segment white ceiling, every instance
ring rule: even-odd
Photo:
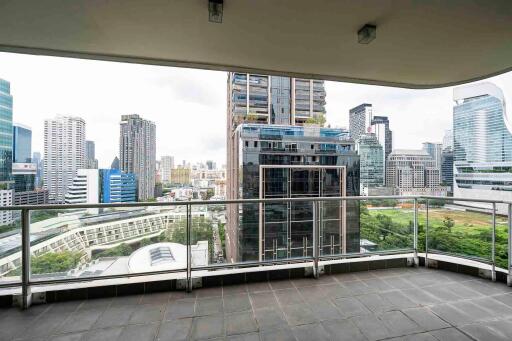
[[[426,88],[457,84],[505,72],[512,69],[512,0],[225,0],[223,24],[217,24],[208,22],[208,0],[0,0],[0,51],[8,51],[193,67],[212,69],[245,71],[416,88]],[[367,46],[357,43],[357,31],[366,23],[377,24],[377,39]]]

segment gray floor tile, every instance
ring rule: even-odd
[[[423,290],[424,290],[435,297],[439,300],[446,303],[460,300],[463,298],[454,292],[454,291],[444,288],[444,286],[434,285],[436,286],[424,287]]]
[[[42,337],[47,336],[51,334],[58,329],[58,327],[62,325],[63,321],[68,317],[61,314],[49,313],[51,314],[44,314],[38,318],[32,323],[23,328],[18,330],[17,337],[29,339],[37,337]],[[0,337],[0,339],[9,339],[7,338]],[[2,333],[0,330],[0,336]]]
[[[424,290],[426,288],[413,288],[411,289],[402,289],[401,292],[406,295],[409,299],[418,305],[431,305],[439,303],[443,302],[442,301],[442,300]]]
[[[211,338],[220,337],[224,335],[224,315],[209,315],[211,316],[195,317],[193,320],[191,333],[191,337],[193,340],[206,339]]]
[[[453,283],[442,285],[445,289],[450,291],[454,293],[464,299],[470,299],[475,298],[483,296],[482,295],[476,291],[464,286],[457,282]]]
[[[368,340],[373,341],[391,337],[392,334],[381,320],[375,315],[371,314],[371,315],[360,316],[354,317],[350,319],[357,327],[365,336]]]
[[[493,321],[485,323],[488,327],[494,330],[497,334],[502,335],[505,337],[512,338],[512,321],[510,320],[499,320],[497,321]]]
[[[132,314],[130,319],[130,323],[134,324],[141,323],[145,323],[162,321],[166,306],[164,305],[154,305],[142,305],[137,308]]]
[[[293,288],[289,288],[291,289],[285,289],[275,290],[274,293],[278,301],[281,306],[296,304],[305,304],[304,300],[302,298],[297,289]],[[317,290],[321,291],[321,288]]]
[[[442,341],[473,341],[473,340],[455,328],[446,328],[448,329],[444,329],[433,331],[429,333],[434,336],[437,340]]]
[[[260,337],[259,333],[250,333],[246,334],[236,335],[227,336],[226,339],[228,341],[260,341]]]
[[[219,297],[221,297],[223,292],[222,288],[223,287],[220,286],[216,287],[210,287],[198,289],[196,295],[197,298]]]
[[[424,330],[417,324],[400,311],[390,311],[392,312],[387,312],[380,315],[379,318],[384,324],[393,336],[401,336],[423,332]]]
[[[481,297],[483,298],[472,299],[471,302],[488,311],[493,316],[503,318],[507,318],[512,316],[512,308],[504,304],[493,298],[489,297]]]
[[[166,320],[170,320],[188,317],[193,317],[195,309],[195,299],[183,299],[181,300],[171,301],[167,306],[164,318]]]
[[[290,305],[282,307],[282,310],[289,325],[292,326],[313,323],[318,322],[318,320],[313,312],[306,305],[302,304],[295,305]]]
[[[367,339],[361,332],[354,323],[347,319],[342,320],[326,321],[321,323],[328,334],[331,340],[350,341],[367,341]]]
[[[81,333],[73,333],[60,335],[52,336],[47,339],[50,341],[77,341],[82,340],[83,336],[84,336],[84,332],[79,332]]]
[[[425,330],[428,331],[450,327],[450,325],[441,319],[436,315],[428,308],[424,307],[420,307],[418,308],[414,308],[402,310],[406,315],[420,326]]]
[[[291,288],[295,288],[295,287],[292,282],[293,281],[287,280],[279,280],[275,281],[270,281],[270,285],[272,289],[272,290],[287,289]]]
[[[445,321],[449,323],[454,326],[465,324],[472,322],[472,317],[449,304],[443,304],[441,305],[436,305],[430,308],[434,313]]]
[[[111,307],[104,311],[98,319],[94,325],[94,328],[102,328],[116,326],[120,326],[128,324],[131,316],[134,311],[139,306],[118,306],[116,307]]]
[[[393,287],[380,278],[375,278],[375,277],[371,279],[364,279],[363,282],[369,287],[372,292],[379,292],[391,290],[393,289]]]
[[[171,292],[157,292],[159,293],[154,293],[144,294],[141,299],[141,304],[153,304],[160,305],[167,304],[167,303],[171,296]]]
[[[83,311],[77,311],[71,314],[56,330],[56,332],[63,333],[75,332],[84,331],[90,329],[98,319],[102,313],[101,311],[91,310],[85,310]]]
[[[313,303],[315,304],[308,305],[315,316],[319,321],[338,320],[343,318],[342,314],[338,309],[332,302],[324,300],[325,301],[320,301]]]
[[[332,275],[338,282],[343,283],[343,282],[359,280],[359,278],[353,273],[342,273],[340,274],[336,274]]]
[[[160,326],[158,333],[157,340],[165,341],[170,340],[174,340],[178,341],[183,340],[187,340],[188,336],[189,336],[192,324],[192,318],[186,318],[172,321],[164,321]]]
[[[154,323],[153,324],[131,325],[125,326],[122,331],[117,340],[122,341],[151,341],[155,338],[159,325]]]
[[[405,280],[404,278],[400,277],[390,277],[388,278],[383,278],[383,281],[392,287],[396,289],[408,289],[413,287],[413,284]]]
[[[340,311],[343,317],[347,318],[354,316],[370,314],[371,313],[358,299],[351,297],[346,298],[339,298],[334,300],[334,302]]]
[[[325,297],[332,298],[332,299],[352,296],[352,294],[349,289],[341,285],[330,285],[322,287],[322,291],[325,293]]]
[[[217,314],[223,314],[223,301],[221,297],[211,297],[209,298],[198,298],[196,302],[196,307],[195,312],[196,316],[201,316]]]
[[[512,293],[510,294],[502,294],[492,297],[502,303],[508,305],[506,306],[512,307]]]
[[[226,326],[226,334],[229,335],[241,334],[245,334],[258,331],[258,327],[254,316],[252,312],[245,312],[243,313],[239,313],[227,315],[225,316]]]
[[[297,326],[292,328],[293,333],[298,341],[309,341],[313,340],[317,341],[330,340],[330,337],[321,324],[317,323],[313,324],[309,324]]]
[[[101,309],[105,310],[112,304],[113,298],[100,298],[98,299],[90,299],[85,301],[80,305],[78,309],[80,310],[97,309]]]
[[[284,329],[279,329],[275,330],[275,329],[260,332],[260,337],[261,341],[296,341],[296,339],[291,329],[289,328],[282,328]]]
[[[510,336],[506,337],[500,334],[502,333],[497,333],[493,330],[485,325],[481,324],[472,324],[459,327],[463,332],[469,335],[476,340],[481,341],[505,341],[510,340]]]
[[[260,330],[266,330],[280,328],[287,325],[283,312],[278,309],[274,307],[268,307],[270,308],[255,310],[255,316]]]
[[[418,306],[418,304],[414,302],[401,291],[400,290],[396,290],[394,291],[390,291],[382,293],[381,294],[381,295],[398,309],[404,309],[416,307]]]
[[[406,336],[388,339],[386,340],[389,341],[438,341],[436,338],[429,333],[418,333],[420,334],[415,334]]]
[[[250,293],[265,292],[271,291],[272,289],[269,284],[269,283],[265,281],[266,282],[262,282],[248,283],[247,286],[248,290]]]
[[[109,341],[116,340],[121,334],[123,330],[123,327],[117,327],[107,328],[101,329],[97,329],[91,330],[87,332],[86,333],[84,337],[84,341],[103,341],[107,340]]]
[[[350,293],[354,296],[359,295],[370,293],[372,291],[371,288],[362,281],[358,280],[355,281],[350,281],[344,282],[343,281],[342,286],[348,289]]]
[[[376,313],[380,313],[388,311],[395,309],[395,306],[385,298],[378,294],[367,294],[365,295],[357,296],[357,299],[363,303],[371,312]]]
[[[277,306],[277,301],[272,291],[268,292],[252,293],[251,292],[250,297],[252,304],[253,309],[257,309],[266,308],[272,306]]]
[[[223,289],[223,296],[228,296],[241,294],[248,293],[248,290],[246,284],[237,284],[239,285],[234,285],[224,286]]]
[[[224,313],[228,313],[241,312],[251,310],[251,304],[248,293],[241,293],[243,294],[238,294],[224,297],[223,301],[224,303]]]
[[[125,296],[122,296],[114,297],[111,303],[111,306],[119,306],[134,305],[138,305],[142,299],[142,295],[129,295]]]
[[[488,320],[493,317],[487,310],[483,308],[479,305],[474,303],[470,300],[466,300],[462,301],[451,303],[451,305],[460,311],[464,312],[465,314],[469,316],[468,321],[469,323],[477,321]]]

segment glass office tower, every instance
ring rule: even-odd
[[[359,195],[359,158],[355,152],[353,141],[348,139],[348,131],[328,128],[250,124],[242,124],[236,130],[239,166],[234,178],[238,180],[239,192],[244,199],[259,198],[329,197]],[[302,202],[255,204],[244,204],[234,209],[239,213],[239,220],[235,230],[228,231],[232,242],[230,256],[237,261],[264,260],[311,256],[313,251],[313,201]],[[355,252],[359,252],[359,210],[356,202],[348,201],[343,203],[337,202],[323,202],[318,214],[321,219],[320,231],[321,237],[321,253],[324,255]]]
[[[137,202],[137,183],[135,174],[131,173],[124,173],[117,169],[101,169],[100,174],[101,190],[100,197],[102,203],[112,203],[133,202]]]
[[[18,123],[13,123],[13,163],[31,163],[31,147],[32,133],[31,128]]]
[[[12,120],[13,114],[12,110],[13,106],[13,98],[10,92],[10,84],[7,80],[0,79],[0,182],[6,182],[11,181],[13,154],[13,125]]]
[[[362,134],[359,138],[357,148],[358,146],[358,153],[360,157],[360,190],[362,195],[368,195],[368,189],[370,188],[381,187],[385,185],[385,181],[384,177],[385,173],[384,166],[385,165],[383,147],[379,142],[375,134]]]

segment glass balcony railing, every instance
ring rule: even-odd
[[[227,201],[197,201],[162,203],[140,203],[1,207],[1,212],[12,216],[11,223],[0,226],[0,288],[18,288],[24,292],[32,285],[48,285],[84,281],[132,278],[138,276],[153,276],[157,279],[182,279],[190,289],[193,277],[217,276],[219,270],[236,272],[241,268],[302,263],[318,272],[323,263],[352,258],[398,254],[423,255],[427,260],[431,257],[450,257],[475,262],[490,267],[494,277],[497,270],[508,274],[510,242],[509,232],[511,203],[504,202],[432,197],[339,197],[339,184],[322,188],[322,197],[310,196],[310,188],[293,188],[296,197],[283,198],[287,191],[279,192],[276,184],[269,183],[268,191],[280,194],[275,197]],[[468,201],[479,202],[488,208],[478,210],[465,208],[460,205]]]

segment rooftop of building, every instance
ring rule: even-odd
[[[395,149],[389,154],[392,155],[403,155],[422,156],[430,156],[427,152],[421,149],[415,150],[417,149]]]

